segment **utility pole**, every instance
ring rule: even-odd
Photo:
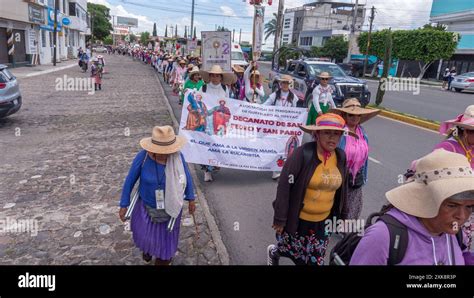
[[[362,75],[364,78],[367,70],[368,58],[368,54],[370,50],[371,40],[371,36],[374,18],[375,18],[375,8],[373,5],[371,9],[370,24],[368,36],[367,49],[366,49],[364,62],[363,73]]]
[[[93,13],[92,11],[90,15],[91,27],[91,31],[90,48],[90,53],[91,57],[89,58],[91,58],[93,54],[92,51],[93,38],[94,34],[93,32],[94,28],[93,21]]]
[[[115,17],[116,16],[112,15],[113,23],[112,21],[113,29],[113,46],[115,46],[115,20],[114,22]]]
[[[280,46],[280,42],[283,28],[284,12],[284,0],[279,0],[278,12],[277,17],[277,26],[275,35],[274,46],[274,53],[278,50]]]
[[[190,31],[191,37],[194,31],[194,14],[195,4],[195,0],[192,0],[192,5],[191,20],[191,29]]]
[[[352,41],[354,39],[356,22],[357,18],[358,8],[359,4],[359,0],[356,0],[356,4],[355,4],[352,22],[351,29],[349,37],[349,42],[348,53],[346,58],[346,62],[349,62],[351,57],[351,53]]]
[[[55,0],[54,9],[54,19],[53,38],[53,44],[54,48],[53,59],[53,65],[56,66],[57,54],[57,10],[59,6],[59,0]]]
[[[232,42],[234,42],[235,36],[235,29],[233,29]]]
[[[240,29],[239,40],[239,44],[241,44],[242,30],[243,29]]]

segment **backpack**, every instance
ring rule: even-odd
[[[202,92],[206,93],[207,91],[207,84],[204,84],[202,87]],[[221,84],[222,89],[226,92],[227,92],[227,89],[225,84]]]
[[[390,237],[389,256],[388,255],[387,265],[395,265],[400,263],[403,259],[405,255],[408,243],[408,232],[407,227],[392,216],[385,213],[391,209],[391,205],[382,206],[381,212],[372,213],[368,218],[365,226],[365,230],[371,226],[374,218],[379,217],[376,221],[380,220],[384,222],[388,229]],[[343,265],[339,262],[341,261],[346,265],[348,265],[357,246],[362,238],[356,231],[352,233],[346,233],[341,241],[336,244],[330,253],[330,265]],[[463,251],[466,247],[463,243],[461,229],[456,235],[457,241]]]

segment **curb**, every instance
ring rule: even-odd
[[[195,167],[189,167],[193,180],[198,199],[202,208],[205,217],[210,230],[212,239],[215,244],[219,259],[222,265],[230,265],[230,260],[228,252],[224,244],[214,216],[210,212],[209,206],[202,190],[201,184],[198,179]],[[159,87],[163,93],[166,99],[165,104],[172,120],[174,129],[176,130],[179,128],[179,124],[175,116],[166,94],[155,71],[154,76],[157,82]]]
[[[440,125],[438,124],[408,116],[407,115],[403,115],[395,112],[389,111],[383,109],[379,109],[382,111],[379,114],[379,116],[384,116],[388,118],[400,121],[406,123],[421,127],[438,132],[440,127]],[[377,109],[372,107],[367,106],[366,108],[371,109]]]

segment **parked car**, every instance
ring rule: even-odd
[[[107,48],[106,48],[103,46],[98,46],[94,48],[93,47],[93,51],[95,51],[97,53],[105,53],[107,52]]]
[[[329,83],[335,90],[333,97],[336,105],[340,107],[345,99],[350,98],[358,98],[364,108],[370,102],[371,94],[368,88],[366,81],[347,75],[339,66],[334,63],[326,61],[328,59],[320,59],[308,58],[310,59],[292,60],[288,60],[287,65],[280,68],[274,66],[277,64],[273,61],[272,70],[270,74],[270,88],[274,91],[279,88],[278,79],[282,74],[286,74],[292,76],[294,80],[292,90],[299,99],[298,106],[303,107],[307,107],[312,98],[312,92],[315,86],[319,85],[319,80],[317,76],[322,72],[329,72],[333,77]]]
[[[17,112],[20,108],[22,104],[22,99],[20,91],[19,84],[15,76],[11,74],[6,65],[0,64],[0,118],[6,117]]]
[[[463,90],[467,90],[474,91],[474,72],[469,72],[454,77],[452,82],[451,83],[451,89],[453,89],[457,92],[462,92]]]

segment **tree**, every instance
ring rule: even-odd
[[[426,24],[421,28],[419,29],[431,30],[446,31],[447,27],[443,24],[438,23],[437,25],[436,23],[436,26],[431,25],[433,24]]]
[[[222,26],[218,26],[217,31],[231,31],[229,29]]]
[[[113,39],[111,35],[110,35],[106,37],[103,41],[105,45],[112,45],[113,43]]]
[[[174,37],[177,37],[178,35],[177,31],[178,33],[178,28],[177,23],[175,27],[175,32]]]
[[[268,22],[264,25],[265,41],[271,36],[276,34],[277,28],[277,14],[275,13],[273,13],[274,18]]]
[[[111,34],[110,33],[113,28],[110,22],[111,17],[110,14],[110,9],[103,5],[95,4],[91,3],[87,3],[87,8],[88,12],[92,17],[93,32],[92,33],[92,39],[97,38],[95,39],[102,40]]]
[[[167,26],[166,24],[165,31],[165,37],[168,37],[168,31]]]
[[[155,22],[153,28],[153,32],[152,36],[157,36],[157,29],[156,24]]]
[[[142,34],[141,32],[140,41],[143,45],[146,45],[147,44],[149,40],[150,34],[149,32],[143,32]]]
[[[347,55],[349,43],[341,36],[333,36],[325,42],[322,47],[312,47],[310,51],[312,57],[326,57],[337,60],[336,62],[343,60]]]
[[[383,97],[385,93],[385,83],[388,76],[388,74],[392,59],[391,57],[392,51],[392,44],[393,42],[391,29],[389,29],[386,35],[385,50],[384,57],[383,72],[380,79],[378,88],[376,96],[376,105],[378,106],[382,103]]]
[[[130,43],[135,43],[137,40],[137,36],[132,33],[131,35],[130,33]]]
[[[392,57],[402,60],[409,60],[418,61],[420,72],[419,78],[423,77],[426,71],[432,63],[440,59],[450,59],[456,49],[459,36],[457,33],[447,32],[439,29],[434,29],[426,25],[424,28],[412,30],[398,30],[393,32],[393,42]],[[371,46],[369,54],[377,57],[379,62],[384,55],[385,49],[384,43],[385,43],[388,30],[384,30],[373,33],[371,39]],[[358,44],[361,52],[365,52],[367,47],[367,33],[361,33],[358,40]],[[405,67],[403,65],[402,74]]]

